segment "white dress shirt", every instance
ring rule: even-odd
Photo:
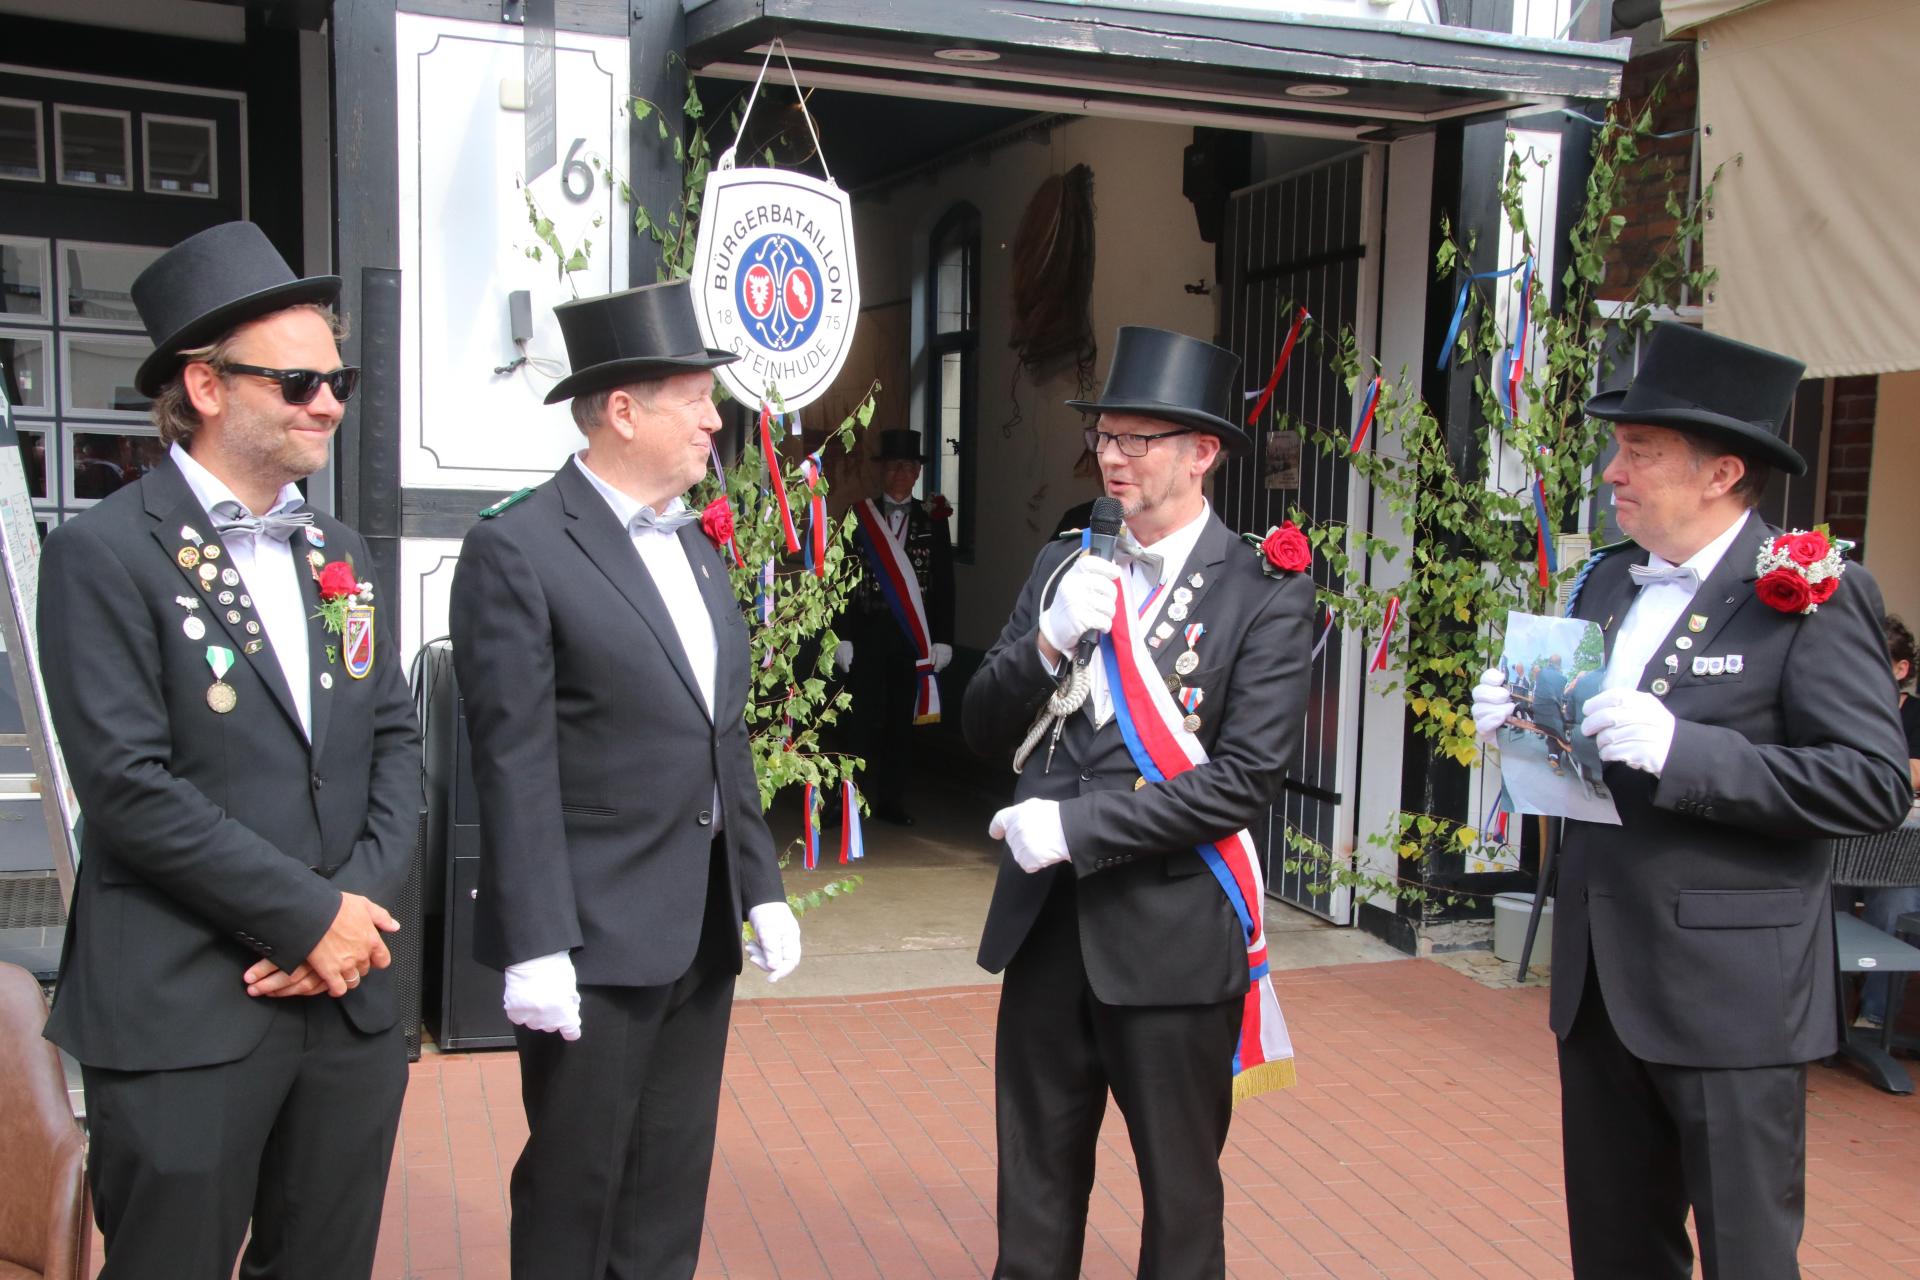
[[[308,569],[296,554],[291,542],[238,531],[218,535],[243,583],[236,591],[248,593],[270,646],[290,689],[304,735],[311,737],[311,699],[308,612],[297,574]],[[261,516],[302,504],[305,498],[292,482],[282,488],[269,512],[252,512],[227,486],[176,442],[169,452],[201,507],[209,512],[220,502],[233,502],[250,516]],[[199,531],[210,540],[215,532],[210,528]]]
[[[572,461],[609,506],[622,526],[626,528],[636,551],[666,606],[684,653],[693,672],[710,719],[715,716],[715,688],[718,653],[715,627],[677,532],[633,527],[632,519],[645,505],[607,484],[576,454]],[[722,825],[722,811],[716,785],[712,810],[716,833]],[[661,515],[684,509],[684,500],[676,497]]]
[[[1748,513],[1735,520],[1731,526],[1678,567],[1693,569],[1698,576],[1695,584],[1686,586],[1670,581],[1640,587],[1616,634],[1602,685],[1603,690],[1638,688],[1647,666],[1692,601],[1699,587],[1714,571],[1752,514]],[[1648,566],[1655,569],[1674,567],[1670,561],[1650,552]]]
[[[1131,628],[1145,640],[1151,636],[1151,629],[1181,578],[1185,564],[1211,516],[1210,504],[1204,504],[1198,517],[1152,544],[1140,544],[1142,550],[1154,552],[1163,558],[1157,582],[1161,589],[1154,595],[1156,581],[1129,557],[1120,556],[1126,597],[1136,611],[1147,605],[1130,620]],[[1113,700],[1106,680],[1104,663],[1097,660],[1090,664],[1092,682],[1084,708],[1096,726],[1102,726],[1113,717]],[[1166,643],[1180,642],[1178,634]]]

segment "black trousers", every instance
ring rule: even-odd
[[[685,975],[672,984],[653,987],[581,986],[581,1039],[515,1029],[530,1136],[511,1174],[511,1274],[518,1280],[670,1280],[693,1275],[699,1254],[739,943],[739,923],[729,920],[724,874],[718,866],[710,873],[706,917],[694,961]]]
[[[1568,1211],[1574,1273],[1578,1280],[1689,1280],[1695,1272],[1685,1219],[1692,1208],[1705,1280],[1796,1280],[1804,1218],[1806,1065],[1800,1064],[1744,1069],[1700,1069],[1643,1062],[1628,1051],[1613,1030],[1590,954],[1587,981],[1574,1027],[1559,1048]]]
[[[368,1036],[353,1028],[333,999],[324,996],[283,998],[262,1042],[243,1059],[212,1066],[169,1071],[127,1072],[82,1067],[90,1130],[89,1180],[106,1251],[102,1280],[146,1280],[161,1275],[182,1280],[228,1280],[251,1224],[240,1275],[245,1280],[349,1280],[370,1276],[407,1073],[406,1051],[400,1028]]]
[[[1110,1090],[1125,1117],[1142,1184],[1144,1213],[1137,1275],[1144,1280],[1195,1280],[1224,1276],[1224,1200],[1219,1165],[1232,1114],[1231,1060],[1240,1032],[1243,1002],[1192,1006],[1113,1006],[1097,1000],[1089,984],[1080,947],[1073,880],[1061,875],[1032,930],[1004,974],[996,1039],[999,1252],[995,1280],[1072,1280],[1080,1275],[1097,1142]]]
[[[912,765],[915,702],[918,688],[917,662],[891,615],[854,627],[848,637],[854,644],[853,666],[848,674],[848,688],[854,699],[849,714],[853,750],[864,759],[866,767],[859,777],[859,785],[876,813],[904,812]]]

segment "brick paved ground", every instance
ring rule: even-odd
[[[1491,990],[1427,960],[1297,970],[1275,976],[1301,1057],[1300,1087],[1241,1107],[1227,1154],[1230,1273],[1236,1277],[1558,1277],[1568,1275],[1557,1134],[1557,1086],[1543,990]],[[984,1277],[993,1263],[992,1027],[997,990],[964,988],[896,996],[739,1004],[731,1043],[701,1275],[755,1280]],[[505,1177],[525,1135],[512,1054],[432,1055],[415,1067],[388,1195],[379,1280],[506,1277]],[[1808,1277],[1913,1277],[1920,1268],[1920,1100],[1879,1094],[1851,1072],[1814,1067],[1810,1076],[1809,1226],[1802,1261]],[[1127,1277],[1138,1241],[1138,1188],[1118,1113],[1109,1118],[1091,1215],[1088,1276]]]

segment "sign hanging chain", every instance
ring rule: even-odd
[[[741,116],[734,141],[720,156],[716,168],[726,171],[734,167],[735,154],[773,56],[777,52],[786,66],[795,89],[802,115],[806,122],[826,181],[834,185],[815,124],[807,107],[807,95],[800,85],[781,39],[775,38],[771,43]]]

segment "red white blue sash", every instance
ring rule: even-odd
[[[1233,1066],[1235,1102],[1295,1084],[1293,1050],[1270,977],[1263,919],[1263,875],[1250,834],[1244,830],[1196,849],[1227,896],[1246,934],[1250,981]],[[1198,739],[1182,727],[1182,715],[1131,624],[1132,612],[1121,582],[1122,606],[1115,611],[1112,631],[1101,639],[1100,650],[1116,718],[1136,767],[1149,783],[1161,783],[1209,761]]]
[[[855,505],[857,543],[894,616],[915,653],[918,683],[913,722],[919,724],[938,722],[941,712],[929,624],[919,585],[902,539],[896,542],[873,499],[865,499]]]

